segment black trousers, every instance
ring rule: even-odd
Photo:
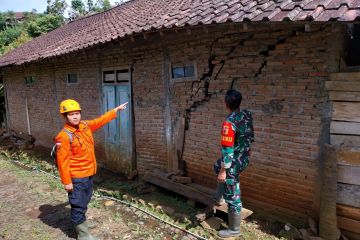
[[[87,220],[85,215],[87,210],[87,206],[91,199],[93,192],[93,179],[91,175],[90,177],[80,178],[74,178],[72,179],[73,187],[73,191],[68,193],[69,202],[71,206],[71,219],[73,224],[76,225],[80,224]]]

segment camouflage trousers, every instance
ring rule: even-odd
[[[224,185],[226,186],[222,189],[224,189],[223,196],[228,206],[229,211],[240,213],[242,208],[241,194],[240,187],[240,181],[239,176],[242,171],[248,166],[249,162],[249,158],[248,154],[245,154],[247,155],[242,157],[241,161],[233,161],[231,167],[227,169],[226,170],[226,179]],[[214,170],[217,175],[220,172],[221,166],[221,159],[218,159],[214,166]]]

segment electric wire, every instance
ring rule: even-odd
[[[162,219],[154,214],[143,209],[129,202],[118,199],[113,197],[102,195],[98,193],[94,192],[94,194],[93,194],[96,198],[100,198],[108,200],[111,200],[136,209],[160,221],[164,223],[180,230],[200,240],[207,240],[207,239],[203,237],[198,235],[178,226],[177,225]],[[48,176],[50,176],[56,179],[61,180],[58,176],[54,175],[43,170],[39,168],[29,166],[19,161],[15,160],[10,160],[29,169],[40,172]]]

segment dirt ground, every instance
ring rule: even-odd
[[[59,180],[45,174],[22,167],[5,157],[0,155],[0,239],[12,239],[16,240],[27,239],[76,239],[76,234],[70,222],[70,207],[68,203],[67,196]],[[91,232],[101,239],[159,239],[163,240],[174,239],[188,240],[196,238],[180,230],[162,222],[136,209],[123,204],[107,200],[92,198],[87,214],[91,226]],[[136,187],[140,184],[120,181],[118,176],[109,177],[102,174],[96,188],[98,193],[108,193],[112,196],[119,196],[128,200],[143,209],[149,211],[157,212],[160,218],[175,224],[207,239],[215,239],[216,231],[202,228],[193,218],[199,209],[190,202],[170,193],[157,190],[147,194],[139,196],[136,192]],[[243,223],[243,235],[240,239],[280,239],[275,236],[279,229],[279,224],[256,219],[252,219]]]
[[[70,222],[70,208],[67,202],[67,194],[59,189],[55,181],[58,181],[40,173],[34,173],[18,167],[7,161],[0,159],[0,239],[45,239],[72,239],[76,238],[76,234],[73,229]],[[91,225],[96,225],[90,231],[101,239],[171,239],[177,234],[179,239],[195,239],[182,234],[177,230],[162,224],[141,212],[122,205],[115,204],[110,201],[95,200],[91,202],[87,214],[89,220]]]

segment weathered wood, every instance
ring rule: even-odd
[[[351,232],[356,233],[360,233],[360,221],[344,217],[340,216],[339,215],[337,219],[338,225],[338,226],[340,229],[344,229]]]
[[[324,152],[322,161],[324,165],[323,164],[322,180],[323,184],[321,190],[320,210],[319,221],[319,234],[322,238],[330,240],[336,240],[337,238],[336,216],[337,180],[336,173],[337,175],[337,166],[335,150],[333,146],[325,144],[324,147]]]
[[[360,81],[360,72],[342,72],[340,73],[331,73],[330,76],[330,80],[333,81]]]
[[[360,123],[354,122],[348,122],[332,121],[330,127],[330,133],[333,134],[337,134],[360,135]]]
[[[221,212],[228,213],[228,208],[227,204],[221,204],[223,205],[218,206],[220,205],[215,205],[214,208],[214,212],[221,211]],[[248,217],[253,214],[253,211],[250,210],[245,208],[242,208],[241,213],[241,217],[242,219],[246,219]]]
[[[349,239],[352,240],[360,240],[360,234],[351,232],[344,230],[342,230],[342,232],[344,235],[345,236]]]
[[[336,151],[337,161],[338,163],[344,165],[360,166],[360,148],[340,148]],[[359,184],[360,186],[360,183]]]
[[[352,135],[339,135],[331,134],[330,139],[330,143],[335,146],[339,147],[342,146],[349,147],[353,147],[360,146],[360,136]]]
[[[179,117],[174,127],[173,140],[173,160],[172,158],[173,164],[173,170],[178,169],[182,169],[184,168],[182,160],[183,148],[184,144],[185,130],[185,118],[183,117]]]
[[[326,90],[341,91],[360,91],[360,85],[358,81],[327,81],[326,80],[325,85]]]
[[[214,194],[215,190],[216,189],[213,189],[206,187],[200,185],[195,183],[191,183],[187,185],[189,186],[196,189],[201,192],[203,192],[209,195],[210,195]]]
[[[332,120],[339,120],[353,122],[360,122],[360,101],[359,103],[355,102],[335,102],[334,101],[333,106]],[[360,81],[359,84],[360,86]]]
[[[330,91],[329,94],[329,99],[333,101],[344,101],[355,102],[359,102],[360,100],[360,91],[358,92],[344,92],[334,91]]]
[[[337,204],[337,215],[353,219],[358,220],[360,221],[360,208],[357,208],[344,205],[340,204]]]
[[[184,196],[195,201],[200,202],[208,206],[214,207],[215,202],[212,200],[211,196],[194,188],[189,185],[179,184],[181,183],[176,183],[165,177],[165,173],[161,174],[158,170],[156,174],[152,173],[147,173],[142,179],[148,182],[164,188]],[[243,207],[242,210],[242,219],[244,219],[251,215],[253,212],[250,210]]]
[[[173,181],[177,183],[186,184],[193,182],[191,181],[193,180],[189,177],[176,176],[172,176],[171,179]]]
[[[201,192],[184,184],[176,183],[170,180],[151,173],[149,173],[144,176],[144,180],[151,183],[167,189],[184,196],[188,198],[192,199],[198,202],[200,202],[209,206],[213,206],[214,202],[208,195]]]
[[[355,185],[339,183],[337,185],[337,203],[354,207],[359,208],[360,208],[360,187],[359,185]]]
[[[337,171],[337,176],[338,182],[343,183],[352,184],[356,185],[360,184],[360,168],[359,166],[345,165],[338,164]]]

